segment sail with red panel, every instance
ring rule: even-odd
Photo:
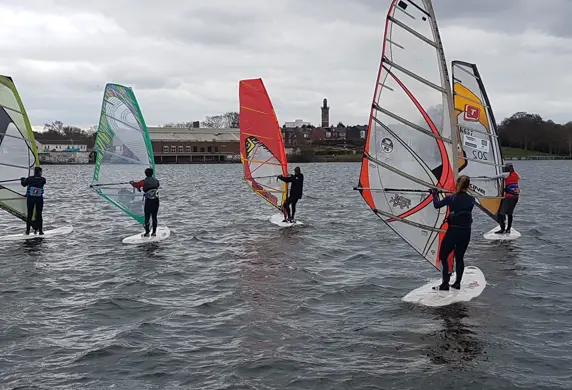
[[[434,209],[429,189],[438,189],[441,197],[454,191],[457,171],[457,144],[456,135],[452,130],[454,122],[453,97],[442,46],[432,6],[430,0],[393,0],[386,19],[381,63],[376,84],[359,182],[357,189],[374,213],[437,269],[441,269],[439,254],[441,243],[448,227],[446,219],[449,213],[448,206],[440,209]],[[449,266],[452,269],[452,254],[449,258]]]
[[[240,80],[239,87],[240,115],[240,151],[244,172],[244,178],[252,190],[281,212],[287,196],[288,187],[286,182],[278,180],[276,176],[288,174],[286,153],[282,134],[271,102],[264,85],[261,79]]]

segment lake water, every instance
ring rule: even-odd
[[[55,227],[71,222],[76,230],[70,235],[42,241],[0,243],[0,388],[44,389],[368,389],[570,389],[572,381],[572,250],[570,219],[572,208],[570,201],[572,161],[516,161],[515,166],[522,177],[522,192],[514,225],[523,237],[512,243],[487,243],[481,236],[494,225],[478,210],[466,264],[480,267],[489,284],[481,296],[468,303],[433,309],[403,303],[400,298],[439,274],[373,214],[354,188],[361,164],[301,164],[305,179],[305,195],[298,205],[298,218],[307,225],[293,229],[280,229],[266,220],[274,211],[244,184],[240,165],[160,165],[156,169],[164,187],[159,219],[173,230],[171,238],[157,245],[135,247],[123,245],[121,239],[141,230],[88,188],[93,166],[46,166],[45,221]],[[24,229],[20,222],[2,212],[0,223],[1,235]]]

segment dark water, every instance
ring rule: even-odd
[[[36,242],[0,243],[0,383],[2,388],[69,389],[460,389],[572,389],[572,281],[570,227],[572,181],[566,180],[572,169],[571,162],[517,162],[524,194],[518,206],[515,227],[524,235],[514,243],[486,243],[480,235],[494,226],[479,212],[466,264],[481,267],[489,282],[487,289],[474,301],[435,310],[401,302],[405,293],[440,275],[372,214],[357,192],[353,191],[360,164],[313,164],[301,166],[306,176],[305,198],[299,203],[299,217],[307,226],[282,230],[266,221],[272,210],[251,192],[241,178],[241,166],[159,166],[159,175],[165,185],[159,219],[174,231],[170,239],[154,246],[131,247],[122,244],[120,239],[137,232],[137,226],[87,189],[93,167],[45,166],[48,183],[45,218],[59,226],[68,221],[76,227],[72,235]],[[14,232],[12,220],[2,214],[0,232]]]

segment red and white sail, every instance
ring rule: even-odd
[[[448,226],[446,220],[449,211],[447,207],[435,210],[428,190],[432,188],[441,190],[445,193],[454,191],[455,187],[457,144],[456,135],[452,132],[454,120],[452,92],[442,45],[430,0],[393,0],[386,19],[381,63],[375,89],[358,188],[364,199],[374,212],[420,254],[436,268],[440,270],[439,255],[440,245]]]

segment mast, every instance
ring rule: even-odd
[[[434,33],[434,35],[439,47],[438,52],[440,63],[441,61],[442,76],[445,82],[446,94],[449,108],[449,112],[444,114],[444,120],[446,115],[448,115],[450,121],[452,150],[451,162],[455,183],[458,177],[458,166],[459,146],[457,122],[454,110],[454,103],[453,94],[446,61],[442,42],[436,22],[435,15],[431,0],[423,0],[431,16],[431,27]]]

